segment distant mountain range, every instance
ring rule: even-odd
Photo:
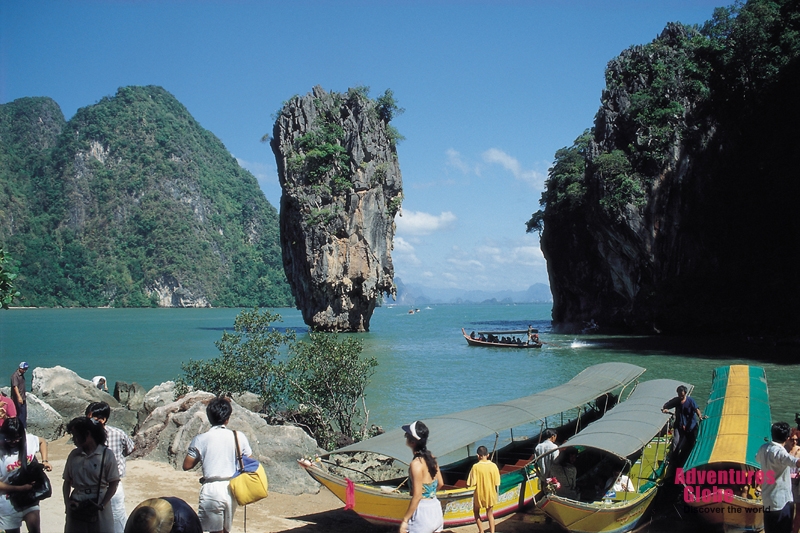
[[[484,303],[492,304],[525,303],[552,303],[553,299],[548,285],[540,283],[532,285],[524,291],[501,290],[497,291],[433,288],[412,284],[405,285],[400,278],[395,278],[395,283],[397,287],[397,298],[394,302],[390,299],[384,303],[416,306],[436,303],[459,304]]]

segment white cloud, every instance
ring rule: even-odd
[[[511,242],[507,242],[500,245],[494,243],[481,245],[476,248],[477,256],[485,261],[497,265],[539,266],[545,264],[543,255],[539,246],[531,244],[523,244]]]
[[[482,154],[484,162],[498,164],[513,174],[516,179],[522,181],[541,187],[544,181],[544,175],[534,170],[524,170],[518,160],[510,155],[501,150],[495,148],[491,148]]]
[[[451,148],[446,151],[447,159],[447,164],[461,171],[462,173],[467,174],[471,173],[474,169],[468,164],[464,160],[461,154],[457,151]]]
[[[423,264],[416,255],[414,247],[407,241],[401,237],[396,236],[393,241],[394,248],[393,253],[393,261],[407,264],[413,266],[420,266]]]
[[[395,218],[398,233],[414,235],[426,235],[452,227],[458,218],[451,211],[442,212],[439,216],[421,212],[409,211],[403,210],[402,215]]]
[[[461,270],[467,270],[474,271],[476,270],[481,271],[485,269],[484,265],[479,261],[475,259],[470,259],[452,258],[452,257],[447,259],[447,262],[455,266]]]
[[[266,181],[277,177],[272,172],[272,167],[271,167],[264,163],[247,161],[237,157],[235,158],[237,163],[243,168],[249,171],[260,181]]]

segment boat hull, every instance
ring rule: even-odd
[[[538,502],[538,507],[566,530],[577,533],[622,533],[633,530],[638,525],[655,498],[658,488],[662,483],[667,471],[666,458],[671,447],[669,439],[662,437],[656,437],[643,448],[641,458],[631,466],[631,475],[638,474],[638,483],[642,485],[638,492],[616,492],[613,499],[589,502],[577,501],[550,493]]]
[[[746,499],[736,496],[732,502],[705,503],[701,502],[687,502],[686,505],[692,508],[692,513],[700,514],[709,523],[722,526],[724,531],[729,533],[744,532],[758,532],[764,530],[763,517],[763,505],[761,500]]]
[[[354,483],[354,500],[352,509],[364,519],[378,525],[395,525],[401,522],[411,499],[410,494],[406,491],[385,491],[378,487]],[[523,507],[533,502],[534,495],[540,492],[538,478],[529,474],[529,470],[522,469],[502,475],[498,502],[494,507],[494,516],[498,518],[518,511]],[[445,528],[459,526],[474,523],[473,506],[473,491],[466,488],[438,491],[437,496],[443,508]],[[347,503],[347,481],[343,478],[332,475],[316,466],[303,466],[310,475],[329,490],[343,502]]]
[[[630,531],[636,527],[652,502],[657,490],[655,486],[644,493],[633,494],[631,499],[622,501],[602,502],[581,502],[548,494],[538,507],[566,530],[577,533],[621,533]]]

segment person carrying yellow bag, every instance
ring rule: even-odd
[[[213,398],[205,409],[208,419],[212,427],[206,432],[195,436],[191,442],[183,463],[183,470],[189,470],[202,462],[203,477],[199,480],[202,484],[198,508],[198,515],[204,531],[215,533],[229,533],[232,528],[233,517],[237,507],[237,502],[233,495],[229,482],[238,472],[237,456],[252,456],[252,450],[245,434],[234,430],[235,438],[232,438],[231,431],[225,427],[232,413],[232,406],[227,398]]]

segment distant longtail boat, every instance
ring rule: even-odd
[[[468,335],[463,327],[462,334],[470,346],[476,346],[502,348],[541,348],[543,344],[539,339],[537,329],[531,328],[524,330],[488,331],[473,332],[473,334]],[[527,341],[511,342],[505,342],[500,339],[509,335],[519,335],[522,334],[527,335]],[[475,337],[474,334],[480,335],[482,337]]]

